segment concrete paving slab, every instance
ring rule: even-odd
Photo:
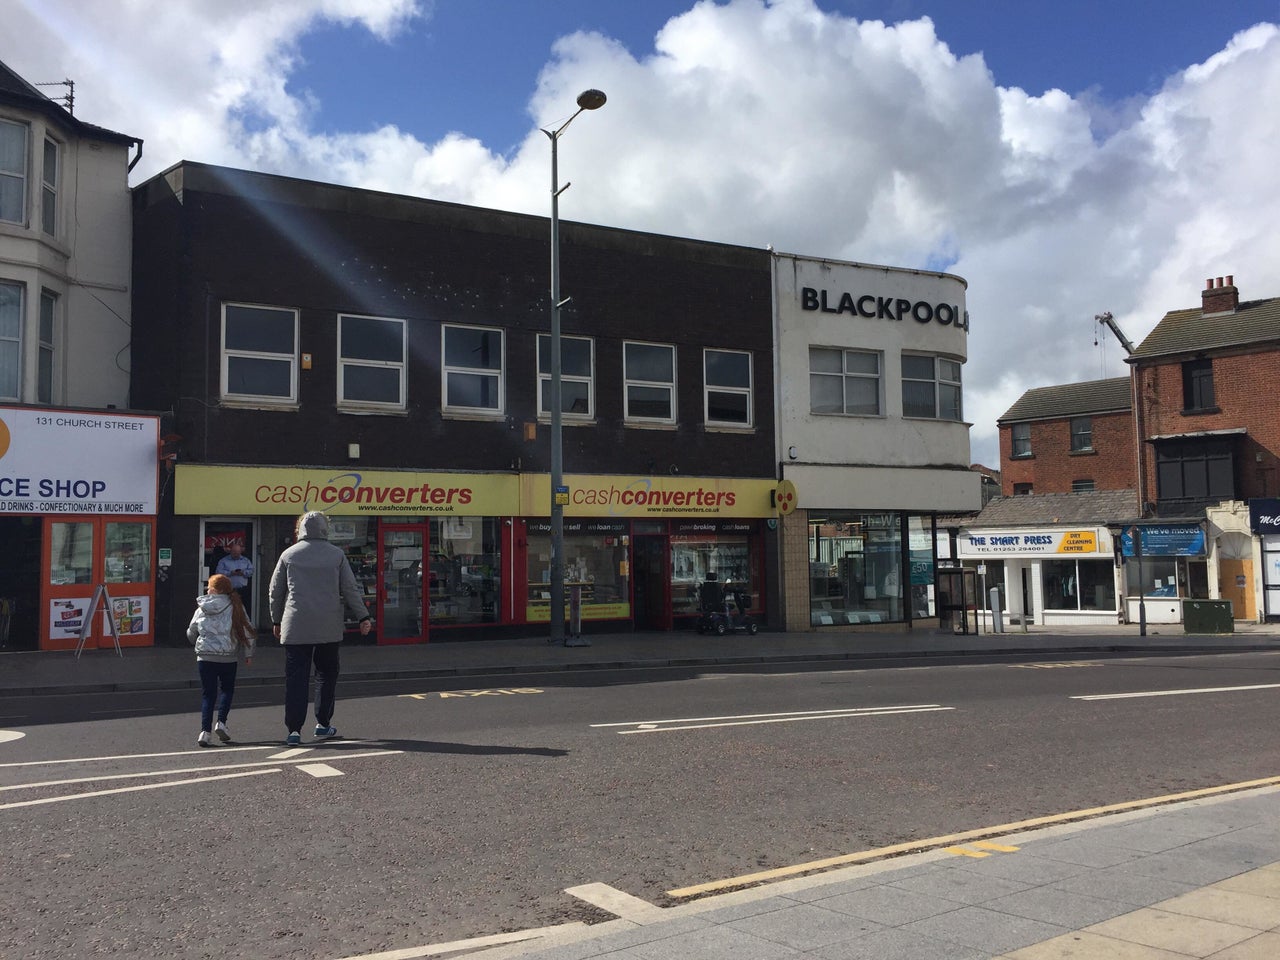
[[[977,950],[960,944],[938,940],[900,929],[887,929],[852,941],[848,941],[811,951],[808,955],[823,960],[988,960],[990,953],[985,950]]]
[[[1180,850],[1156,854],[1109,869],[1120,874],[1128,874],[1183,883],[1193,887],[1209,885],[1257,866],[1260,860],[1255,859],[1251,862],[1239,862],[1224,858],[1211,857],[1205,853],[1184,853]]]
[[[1079,929],[1101,921],[1122,915],[1133,910],[1130,905],[1080,894],[1040,887],[987,902],[984,906],[988,909],[1054,924],[1070,929]]]
[[[1264,933],[1258,936],[1234,945],[1212,955],[1210,960],[1274,960],[1280,956],[1280,933]]]
[[[826,909],[810,904],[797,904],[785,910],[750,917],[726,924],[731,929],[801,951],[805,951],[857,938],[884,929],[884,925],[859,917]]]
[[[990,857],[979,861],[964,861],[958,869],[981,876],[992,876],[1034,885],[1049,884],[1081,874],[1086,868],[1073,864],[1038,856],[1030,852],[1016,852],[1009,854],[994,854]]]
[[[1157,878],[1140,874],[1117,872],[1120,867],[1111,867],[1075,877],[1050,885],[1052,889],[1064,890],[1129,904],[1136,907],[1145,906],[1197,889],[1198,885]]]
[[[979,904],[1031,888],[1032,885],[993,876],[982,876],[959,870],[939,870],[929,873],[894,881],[888,885],[922,895],[954,901],[963,904]]]
[[[1131,861],[1145,855],[1143,852],[1121,847],[1093,835],[1080,836],[1035,845],[1035,854],[1046,859],[1050,859],[1091,868],[1104,868]]]
[[[610,960],[729,960],[778,960],[782,958],[803,956],[801,952],[776,942],[752,936],[724,925],[721,925],[631,947],[610,956]]]
[[[1280,899],[1212,887],[1208,887],[1160,903],[1159,908],[1170,912],[1242,926],[1264,931],[1280,926]]]
[[[1221,881],[1213,885],[1215,888],[1280,899],[1280,864],[1278,864],[1253,870]]]
[[[900,929],[932,938],[956,943],[993,954],[1004,953],[1068,933],[1068,929],[1057,925],[997,912],[983,907],[967,906],[954,911],[927,918],[904,925]]]
[[[1197,957],[1206,957],[1233,945],[1257,936],[1258,931],[1245,927],[1174,913],[1153,906],[1085,928],[1088,932]]]
[[[1084,932],[1068,934],[1000,956],[993,960],[1187,960],[1187,954],[1173,952]]]
[[[891,926],[899,926],[905,923],[957,909],[961,906],[956,901],[914,893],[900,888],[882,885],[836,895],[816,901],[817,905],[829,910],[845,913]]]

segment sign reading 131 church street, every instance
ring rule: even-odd
[[[84,514],[155,515],[157,508],[159,418],[119,413],[89,413],[55,409],[0,407],[0,514]]]

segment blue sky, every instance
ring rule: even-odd
[[[146,140],[134,184],[186,159],[506,210],[547,214],[548,146],[538,128],[568,116],[581,89],[602,88],[610,102],[576,122],[560,147],[563,218],[843,260],[945,270],[964,277],[972,323],[964,378],[974,460],[996,464],[996,420],[1027,388],[1125,375],[1122,349],[1092,319],[1107,310],[1136,343],[1170,310],[1196,306],[1205,278],[1234,275],[1244,300],[1280,295],[1280,195],[1274,173],[1280,138],[1280,0],[1074,0],[716,0],[94,0],[0,0],[0,59],[29,80],[76,79],[77,117]]]
[[[528,129],[528,98],[557,38],[578,31],[595,31],[617,40],[637,60],[654,55],[654,37],[667,20],[694,5],[675,0],[434,0],[429,15],[387,44],[352,26],[327,25],[304,37],[299,45],[303,61],[290,78],[290,89],[315,95],[322,107],[316,123],[323,129],[348,130],[393,123],[431,141],[460,130],[503,153],[519,144]],[[820,0],[820,8],[864,19],[899,20],[930,16],[940,37],[957,57],[981,52],[997,83],[1038,94],[1055,87],[1073,95],[1086,94],[1113,105],[1157,91],[1172,74],[1219,51],[1236,31],[1260,22],[1280,20],[1278,0],[1071,0]]]

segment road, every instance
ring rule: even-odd
[[[231,718],[234,745],[198,750],[196,691],[12,699],[1,705],[0,770],[0,957],[342,958],[609,915],[563,891],[596,882],[655,903],[674,902],[668,891],[763,870],[1002,823],[1280,774],[1280,652],[1210,656],[987,662],[831,670],[821,666],[736,672],[674,671],[494,678],[488,687],[449,689],[416,681],[340,685],[339,741],[284,749],[279,688],[243,686]]]

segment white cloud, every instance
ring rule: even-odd
[[[531,92],[529,134],[508,156],[460,132],[427,144],[402,129],[320,133],[313,123],[318,106],[287,88],[302,36],[325,22],[344,23],[389,39],[429,17],[429,6],[409,0],[179,0],[89,5],[49,0],[5,16],[24,45],[4,58],[28,79],[77,78],[77,116],[146,138],[143,176],[185,157],[501,208],[546,212],[548,141],[537,128],[565,119],[579,90],[598,86],[610,95],[607,107],[577,121],[560,146],[561,179],[574,182],[561,207],[567,218],[818,255],[910,266],[940,266],[967,278],[972,325],[965,391],[975,459],[996,465],[994,420],[1028,387],[1124,374],[1121,349],[1106,332],[1096,348],[1094,314],[1109,309],[1136,343],[1168,309],[1196,305],[1203,278],[1234,273],[1245,297],[1278,295],[1280,195],[1272,186],[1280,129],[1280,28],[1264,24],[1242,33],[1202,65],[1190,64],[1148,100],[1108,106],[1053,90],[1036,94],[999,86],[980,56],[955,57],[927,18],[891,25],[823,12],[810,0],[702,2],[669,21],[656,36],[653,54],[639,60],[609,36],[583,33],[562,37]]]

